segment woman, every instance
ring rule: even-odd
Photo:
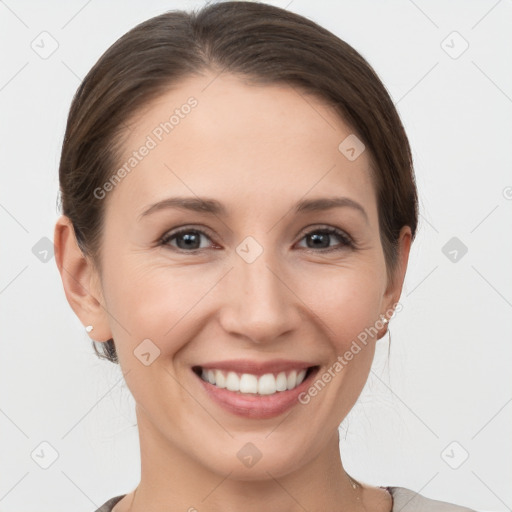
[[[352,47],[311,21],[282,9],[259,3],[227,2],[204,7],[199,13],[170,12],[146,21],[124,35],[101,57],[82,83],[71,105],[61,157],[60,179],[63,214],[55,226],[56,259],[68,301],[94,341],[103,345],[98,355],[119,364],[135,401],[141,452],[141,480],[135,491],[110,499],[97,512],[129,512],[170,510],[231,511],[463,511],[470,509],[430,499],[402,487],[382,487],[357,482],[347,473],[340,458],[338,427],[355,403],[367,380],[376,346],[398,304],[419,214],[409,142],[391,99],[371,67]]]

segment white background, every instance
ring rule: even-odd
[[[404,308],[391,323],[391,355],[387,359],[389,336],[379,342],[375,364],[361,398],[340,429],[342,457],[349,474],[370,484],[408,487],[428,497],[489,511],[512,510],[512,385],[512,314],[512,172],[511,130],[512,124],[512,1],[325,1],[286,0],[270,2],[313,19],[355,47],[377,71],[398,107],[413,149],[421,209],[420,227],[412,249],[402,300]],[[0,319],[2,331],[0,365],[0,511],[92,511],[113,496],[130,492],[138,483],[140,462],[133,400],[116,365],[97,359],[83,328],[66,301],[54,258],[44,263],[31,250],[44,236],[52,240],[55,221],[60,149],[70,101],[82,78],[111,43],[139,22],[174,8],[189,9],[204,5],[202,1],[93,1],[39,2],[7,0],[0,3],[1,64],[0,69],[0,227]],[[60,45],[52,55],[43,60],[30,46],[46,30]],[[49,469],[42,469],[30,456],[46,440],[59,454]],[[468,247],[468,252],[454,263],[441,250],[453,236]],[[456,470],[446,463],[456,464],[467,451],[469,458]],[[442,452],[455,440],[459,444],[443,458]],[[469,49],[454,59],[466,40]]]

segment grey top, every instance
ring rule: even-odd
[[[411,490],[401,487],[385,487],[391,495],[393,499],[393,503],[392,512],[476,512],[475,510],[461,506],[428,498],[421,495]],[[125,495],[120,495],[110,499],[94,512],[111,512],[114,505],[122,499]]]

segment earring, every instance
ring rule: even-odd
[[[384,334],[378,338],[378,340],[382,339],[388,331],[387,325],[389,322],[389,321],[385,316],[381,314],[380,317],[380,319],[382,323],[385,327]]]
[[[89,325],[85,327],[86,332],[89,333],[93,330],[93,326],[91,325]]]

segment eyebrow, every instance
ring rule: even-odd
[[[139,221],[143,218],[155,212],[167,209],[180,209],[215,215],[227,216],[228,212],[225,206],[217,200],[204,197],[171,197],[160,201],[152,205],[141,213],[138,218]],[[360,212],[368,224],[368,216],[361,204],[347,197],[330,197],[326,198],[322,198],[302,200],[295,204],[295,213],[303,213],[315,211],[323,211],[334,208],[341,207],[350,207]]]

